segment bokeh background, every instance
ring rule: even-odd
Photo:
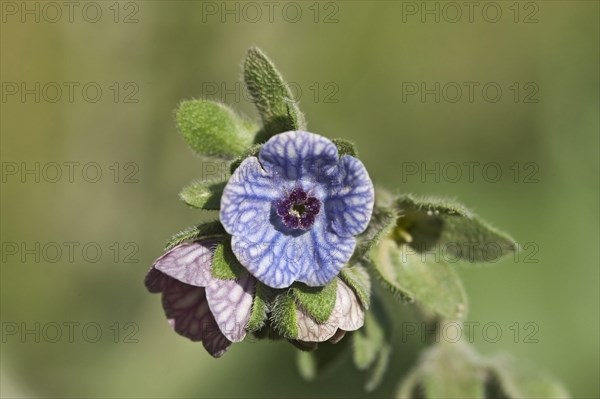
[[[472,15],[463,3],[429,2],[357,1],[272,3],[161,1],[75,3],[72,16],[60,1],[61,16],[44,2],[1,2],[1,154],[3,168],[1,202],[1,396],[7,397],[361,397],[364,378],[348,361],[309,384],[297,376],[294,348],[282,342],[236,344],[223,358],[214,361],[200,346],[172,333],[163,316],[159,296],[144,291],[143,276],[170,235],[207,217],[177,201],[178,190],[186,183],[209,172],[176,132],[172,111],[182,99],[203,96],[226,102],[252,118],[256,116],[239,81],[241,61],[249,45],[261,46],[296,89],[311,131],[355,141],[374,181],[402,192],[456,197],[527,247],[518,259],[507,259],[494,265],[460,268],[470,299],[469,321],[500,324],[503,336],[497,343],[475,333],[475,345],[482,354],[510,351],[519,361],[539,367],[563,381],[575,397],[599,397],[599,344],[599,3],[594,1],[477,2]],[[399,380],[416,361],[423,344],[418,338],[404,342],[398,327],[392,363],[383,386],[369,396],[391,397]],[[420,320],[410,305],[393,305],[398,324]],[[524,342],[526,322],[535,323],[537,344]],[[457,179],[452,165],[479,162],[471,179],[466,165]],[[439,103],[431,93],[421,99],[421,84],[433,90],[439,82]],[[519,323],[522,335],[514,342],[513,323]],[[26,249],[39,245],[38,258]],[[56,102],[56,84],[62,87],[62,96]],[[465,82],[475,85],[471,100]],[[75,162],[72,180],[66,162]],[[411,96],[406,90],[416,86],[420,92]],[[72,99],[66,82],[74,82]],[[456,84],[464,90],[456,101]],[[41,83],[36,103],[35,82]],[[54,163],[62,166],[58,180]],[[94,103],[96,87],[103,91]],[[424,173],[439,164],[439,172]],[[68,244],[76,245],[71,259]]]

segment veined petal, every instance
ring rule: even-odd
[[[220,220],[227,232],[232,235],[253,233],[257,226],[268,221],[273,201],[279,196],[280,190],[276,185],[273,179],[262,168],[256,157],[249,157],[242,162],[231,177],[224,189],[221,199]]]
[[[305,313],[305,311],[298,305],[296,311],[296,316],[298,331],[298,336],[296,339],[300,341],[313,342],[323,342],[334,336],[337,330],[337,322],[338,316],[333,314],[325,323],[318,323]]]
[[[303,177],[311,176],[316,180],[326,177],[334,170],[338,162],[338,150],[334,143],[325,137],[313,133],[302,131],[289,131],[274,136],[264,144],[259,154],[260,162],[269,174],[280,179],[291,180],[298,180]]]
[[[331,222],[331,227],[339,236],[354,236],[363,232],[367,227],[372,214],[374,203],[374,188],[371,180],[362,162],[356,158],[345,154],[340,160],[338,179],[329,186],[329,192],[328,197],[325,203],[325,209],[328,218]]]
[[[246,335],[246,327],[250,318],[256,281],[252,276],[248,275],[236,280],[216,280],[206,288],[206,297],[211,311],[221,332],[229,341],[236,342],[242,341]]]
[[[361,328],[364,324],[364,311],[354,291],[345,283],[340,279],[338,279],[337,284],[336,303],[335,308],[339,309],[339,318],[338,327],[343,330],[348,331],[353,331]]]
[[[210,270],[213,251],[217,244],[217,240],[202,240],[193,242],[181,244],[173,248],[155,261],[154,268],[167,275],[184,283],[199,287],[205,287],[210,284],[212,278]]]
[[[172,281],[163,292],[162,299],[163,308],[170,324],[177,333],[194,341],[202,341],[204,346],[213,357],[220,357],[227,349],[232,344],[220,331],[207,303],[205,289],[182,283],[172,278]]]
[[[169,287],[172,281],[177,281],[162,272],[152,267],[151,268],[146,275],[144,282],[145,286],[150,293],[158,293],[162,292]]]
[[[284,288],[289,286],[295,281],[302,282],[310,286],[323,286],[332,280],[339,272],[350,258],[354,250],[356,241],[354,237],[341,237],[334,233],[327,230],[322,226],[325,222],[322,216],[310,230],[301,234],[288,234],[277,230],[267,223],[262,226],[250,237],[232,236],[232,250],[240,262],[252,275],[265,284],[273,288]]]
[[[352,289],[340,279],[337,280],[336,302],[331,314],[327,320],[323,323],[319,323],[309,316],[305,310],[298,304],[296,308],[296,315],[298,331],[298,336],[296,340],[310,342],[322,342],[330,339],[334,343],[339,342],[343,337],[346,331],[353,331],[361,328],[364,324],[364,311]]]
[[[290,259],[288,253],[292,253],[298,248],[294,243],[294,237],[283,233],[277,230],[267,222],[262,225],[251,236],[241,236],[237,235],[232,237],[232,249],[239,262],[246,267],[249,272],[260,281],[270,287],[275,288],[282,288],[287,287],[295,281],[297,275],[301,272],[300,267],[306,267],[303,263]]]

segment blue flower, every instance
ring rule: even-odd
[[[355,236],[365,230],[370,220],[374,203],[374,188],[365,167],[357,158],[347,155],[339,156],[336,145],[325,137],[302,131],[291,131],[275,135],[263,145],[258,156],[246,158],[235,171],[226,185],[221,200],[220,220],[228,233],[232,235],[232,247],[234,253],[242,265],[261,282],[273,288],[285,288],[297,280],[311,286],[323,286],[332,280],[349,260],[354,250],[356,242]]]

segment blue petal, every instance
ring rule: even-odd
[[[262,168],[256,157],[249,157],[241,163],[229,180],[223,192],[220,209],[220,220],[227,232],[232,235],[240,235],[252,234],[260,225],[268,222],[272,202],[280,196],[280,188],[275,185],[273,179]]]
[[[338,161],[338,150],[334,143],[322,136],[304,131],[290,131],[273,136],[264,144],[259,154],[259,159],[265,170],[278,179],[291,180],[297,180],[308,177],[318,181],[325,179],[334,171]]]
[[[251,236],[233,236],[232,241],[232,249],[239,261],[260,281],[273,288],[284,288],[289,286],[295,281],[303,282],[310,286],[323,286],[334,278],[349,259],[354,251],[355,241],[354,237],[341,237],[335,233],[326,229],[326,220],[324,215],[320,215],[312,228],[308,231],[294,234],[281,231],[266,223]]]
[[[333,183],[329,186],[329,190],[328,197],[325,203],[325,211],[330,222],[331,229],[339,235],[345,237],[354,236],[363,232],[366,228],[370,220],[374,204],[374,188],[371,180],[363,164],[358,159],[348,155],[344,155],[340,160],[339,165],[337,182]]]

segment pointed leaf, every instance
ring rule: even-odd
[[[256,138],[256,142],[264,142],[274,135],[280,133],[293,130],[305,130],[306,126],[304,117],[293,98],[291,91],[273,64],[259,48],[250,48],[244,62],[244,79],[250,95],[258,110],[263,123],[263,129]]]
[[[233,111],[223,104],[207,100],[188,100],[181,103],[176,112],[176,121],[178,129],[192,149],[200,155],[221,157],[229,159],[241,154],[248,146],[252,144],[254,127],[237,116]]]
[[[457,273],[451,266],[441,262],[425,263],[423,259],[424,255],[414,251],[404,244],[399,246],[392,240],[386,237],[373,251],[374,267],[382,281],[392,292],[403,299],[413,299],[426,308],[449,320],[463,319],[466,315],[467,307],[467,298],[461,281]]]
[[[337,279],[335,279],[324,287],[310,287],[301,283],[296,283],[292,286],[292,290],[297,302],[306,312],[310,316],[316,321],[322,323],[326,321],[330,317],[336,302]]]
[[[396,202],[397,209],[402,214],[394,231],[394,237],[398,243],[406,243],[419,252],[435,253],[450,263],[460,260],[471,262],[495,262],[504,256],[509,255],[517,249],[517,245],[512,238],[487,224],[462,205],[450,200],[431,198],[419,198],[408,195],[400,198]]]
[[[202,181],[198,180],[191,183],[182,190],[179,195],[182,200],[192,207],[210,210],[219,210],[221,197],[224,188],[227,182],[225,181]]]

